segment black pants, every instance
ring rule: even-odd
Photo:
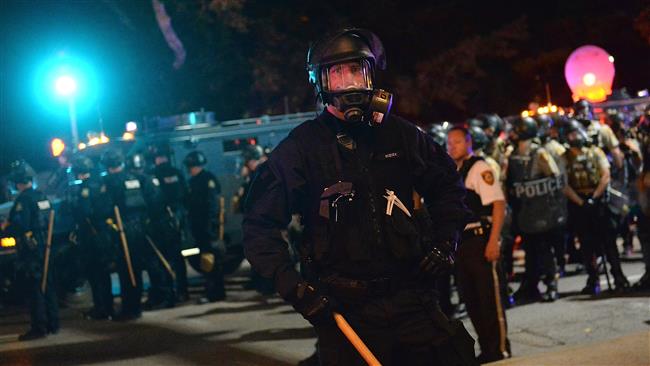
[[[145,268],[149,276],[150,282],[150,287],[147,301],[153,304],[164,302],[173,303],[175,300],[173,278],[171,274],[165,267],[160,258],[154,249],[152,243],[171,267],[169,256],[164,254],[169,252],[168,248],[169,243],[163,235],[158,235],[145,237],[146,245],[143,252]]]
[[[638,229],[638,235],[642,250],[644,265],[645,263],[645,270],[646,274],[650,274],[650,217],[649,217],[642,213],[639,214],[637,227]]]
[[[88,261],[86,273],[92,292],[93,308],[97,314],[111,316],[113,315],[113,300],[111,279],[110,275],[110,271],[107,264],[92,259]]]
[[[51,265],[47,281],[45,294],[41,289],[41,278],[40,273],[37,275],[31,274],[24,279],[26,288],[28,289],[28,304],[30,309],[31,325],[31,330],[36,332],[43,333],[50,331],[57,331],[59,328],[59,315],[58,302],[52,276],[52,268]]]
[[[547,285],[555,281],[557,270],[553,249],[557,234],[553,231],[535,234],[522,234],[523,245],[525,252],[525,271],[524,280],[521,286],[526,286],[526,290],[535,291],[542,276]]]
[[[618,250],[616,244],[616,236],[615,227],[610,213],[607,207],[602,203],[591,206],[585,206],[579,207],[572,203],[570,206],[570,213],[575,217],[575,228],[576,234],[580,242],[583,259],[589,276],[590,281],[595,281],[598,277],[598,272],[596,266],[596,257],[605,254],[611,267],[611,272],[616,279],[623,276],[620,261]]]
[[[396,365],[475,365],[473,341],[459,321],[450,322],[441,312],[432,291],[416,290],[402,290],[393,295],[381,298],[374,298],[352,305],[343,305],[341,313],[379,361],[385,366]],[[318,338],[318,349],[321,365],[367,365],[334,323],[317,325],[316,330]]]
[[[504,300],[501,294],[501,283],[504,279],[499,262],[487,262],[484,255],[488,237],[465,234],[461,243],[456,262],[456,267],[459,283],[459,287],[466,305],[468,314],[477,333],[482,353],[482,360],[493,361],[509,357],[510,351],[510,345],[507,336],[507,325]]]
[[[140,220],[136,220],[125,221],[124,226],[135,283],[135,287],[131,279],[131,275],[129,271],[123,246],[121,242],[119,243],[120,247],[117,263],[122,299],[122,315],[133,316],[141,314],[142,280],[143,260],[143,254],[144,246],[148,245],[145,241],[143,226]]]

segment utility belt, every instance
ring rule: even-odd
[[[466,225],[462,234],[462,238],[466,239],[467,238],[475,237],[480,236],[489,236],[492,225],[492,217],[483,217],[478,221],[474,222],[466,224]]]
[[[383,277],[367,280],[362,280],[343,277],[336,275],[332,275],[320,278],[320,282],[330,294],[337,298],[341,299],[360,300],[370,298],[385,297],[405,289],[427,289],[426,284],[414,279],[408,279],[393,277]]]

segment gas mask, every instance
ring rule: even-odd
[[[392,94],[382,89],[374,89],[370,64],[366,59],[348,62],[330,65],[322,68],[322,87],[325,100],[342,112],[346,121],[353,123],[365,122],[371,125],[380,125],[389,113],[392,103]]]

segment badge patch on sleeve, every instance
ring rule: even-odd
[[[216,184],[214,180],[209,180],[208,185],[208,186],[210,189],[214,189],[216,188]]]
[[[37,205],[40,210],[47,210],[51,208],[50,203],[49,201],[45,200],[41,201],[39,201],[38,200]]]
[[[489,185],[493,185],[495,180],[492,171],[488,170],[487,170],[481,173],[481,175],[482,179]]]

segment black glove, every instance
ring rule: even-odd
[[[422,273],[429,275],[436,276],[452,269],[454,264],[454,255],[456,246],[455,242],[449,241],[435,244],[420,263],[420,269]]]
[[[303,281],[298,284],[296,288],[295,298],[293,302],[295,309],[308,321],[315,326],[334,322],[333,317],[334,302],[331,298],[321,293],[317,288],[310,284]]]

